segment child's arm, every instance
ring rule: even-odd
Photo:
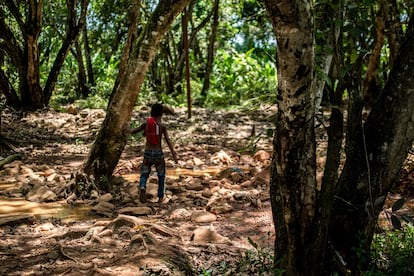
[[[169,137],[168,132],[166,128],[167,127],[163,127],[163,131],[165,139],[167,143],[173,158],[176,164],[177,162],[178,164],[178,161],[176,153],[174,149],[174,147]]]
[[[145,123],[144,123],[139,126],[140,127],[134,128],[130,128],[127,124],[124,128],[124,131],[129,134],[135,134],[139,132],[144,130],[145,128]]]

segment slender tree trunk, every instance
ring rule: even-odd
[[[209,41],[207,58],[207,62],[206,66],[205,71],[203,86],[201,93],[202,98],[205,99],[207,95],[207,91],[209,90],[210,86],[210,80],[211,74],[213,67],[216,44],[216,41],[217,33],[219,22],[219,6],[220,0],[216,0],[214,1],[213,12],[213,19],[210,36]]]
[[[77,61],[78,65],[78,89],[82,96],[82,97],[86,98],[89,94],[89,90],[87,85],[86,74],[83,57],[81,44],[77,40],[75,43],[75,57]]]
[[[133,41],[131,51],[125,51],[130,54],[122,57],[127,61],[124,69],[121,65],[118,81],[114,88],[107,110],[107,114],[101,127],[97,137],[91,148],[83,167],[83,172],[89,175],[93,175],[102,191],[109,188],[103,180],[108,180],[112,175],[114,169],[118,162],[127,140],[122,135],[122,129],[130,120],[133,108],[144,80],[147,71],[156,50],[162,38],[176,17],[184,8],[188,4],[190,0],[162,0],[158,4],[138,40]]]
[[[191,109],[192,105],[191,94],[190,73],[189,51],[188,32],[188,24],[189,18],[187,9],[184,9],[184,11],[182,19],[183,39],[185,62],[185,72],[186,80],[187,102],[187,109],[188,119],[190,119],[192,115]]]
[[[94,75],[92,62],[91,57],[91,50],[89,44],[88,34],[87,25],[85,25],[85,27],[83,29],[83,47],[85,54],[87,74],[87,80],[90,87],[94,87],[96,85],[95,81],[95,77]]]
[[[43,91],[44,97],[43,105],[48,105],[56,84],[58,76],[63,64],[66,57],[69,52],[70,48],[77,39],[86,22],[86,16],[89,0],[82,0],[81,5],[81,12],[78,20],[77,17],[77,8],[75,4],[77,2],[68,1],[68,28],[66,36],[61,47],[58,52],[49,74]]]

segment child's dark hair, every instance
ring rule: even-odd
[[[158,117],[162,115],[163,113],[163,105],[158,103],[151,105],[151,116],[154,117]]]

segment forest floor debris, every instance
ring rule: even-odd
[[[138,201],[138,181],[143,149],[143,139],[141,135],[131,137],[114,173],[116,182],[111,193],[93,196],[87,199],[71,198],[66,189],[85,158],[105,115],[103,110],[82,110],[76,114],[47,110],[28,112],[5,110],[2,116],[2,133],[23,158],[5,163],[0,172],[0,275],[195,275],[211,269],[228,273],[244,270],[248,273],[263,269],[265,264],[258,261],[256,267],[246,265],[240,261],[254,251],[258,257],[268,259],[269,268],[274,240],[274,232],[268,191],[273,109],[269,107],[252,113],[215,111],[204,109],[193,109],[192,119],[188,119],[184,109],[177,109],[175,115],[165,116],[164,121],[169,127],[180,161],[175,166],[166,148],[167,170],[166,186],[168,203],[162,204],[156,201],[157,181],[155,174],[150,177],[147,189],[148,201],[145,205]],[[135,111],[131,124],[139,124],[148,114],[148,110]],[[17,153],[10,149],[2,148],[0,160]]]
[[[148,202],[142,205],[138,198],[139,171],[144,145],[142,135],[131,136],[115,171],[113,190],[106,194],[94,193],[87,199],[78,198],[67,193],[69,185],[85,158],[105,115],[103,110],[82,110],[75,112],[59,112],[48,110],[28,112],[4,110],[2,115],[1,136],[10,146],[0,148],[0,161],[18,153],[19,158],[5,162],[0,169],[0,275],[198,275],[211,272],[215,275],[266,275],[270,270],[275,237],[269,195],[269,168],[272,150],[273,117],[276,111],[274,107],[264,107],[253,112],[219,111],[195,108],[190,120],[183,109],[177,109],[174,115],[165,116],[164,120],[174,141],[180,162],[175,165],[166,149],[167,171],[166,189],[168,202],[164,204],[157,202],[157,179],[154,174],[149,179],[147,188]],[[405,172],[395,195],[390,195],[385,208],[388,208],[402,195],[409,198],[407,208],[413,208],[414,157],[410,155]],[[318,180],[322,176],[327,138],[322,130],[317,128],[318,148]],[[138,125],[148,115],[149,109],[134,111],[132,125]]]

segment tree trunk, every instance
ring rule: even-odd
[[[279,85],[278,92],[279,100],[275,134],[273,143],[274,148],[271,172],[271,199],[276,231],[275,254],[275,261],[280,263],[285,270],[287,275],[315,275],[320,272],[313,268],[319,263],[318,256],[313,255],[315,236],[315,232],[316,168],[314,122],[315,107],[314,102],[314,58],[313,25],[310,7],[311,1],[284,1],[266,0],[265,4],[271,18],[278,45],[277,65]]]
[[[85,98],[89,95],[89,90],[87,85],[86,74],[83,57],[81,44],[77,40],[75,43],[75,52],[74,50],[76,61],[77,59],[78,67],[78,90],[84,99]]]
[[[73,1],[67,1],[68,7],[68,26],[66,36],[63,42],[61,47],[58,52],[54,62],[48,76],[43,92],[44,96],[44,100],[43,104],[47,106],[49,102],[55,87],[58,76],[63,64],[66,57],[72,45],[76,41],[86,22],[86,16],[89,0],[82,0],[81,5],[81,12],[78,20],[77,17],[77,7]]]
[[[39,108],[43,106],[43,100],[42,89],[40,83],[40,51],[38,43],[38,38],[40,34],[42,26],[42,19],[43,1],[41,0],[37,1],[33,0],[29,2],[27,20],[23,29],[25,42],[24,59],[26,63],[23,70],[21,71],[20,82],[21,80],[20,89],[22,105],[28,107]]]
[[[185,59],[185,71],[187,102],[187,109],[188,119],[190,119],[192,115],[191,106],[192,108],[191,92],[191,88],[190,79],[191,81],[190,72],[190,67],[189,52],[188,31],[188,23],[189,19],[188,12],[185,8],[182,19],[183,39],[183,44]]]
[[[57,54],[56,58],[43,90],[40,81],[40,47],[38,42],[38,38],[42,29],[42,22],[43,0],[31,0],[24,3],[21,1],[16,5],[15,1],[5,1],[7,7],[17,23],[21,32],[21,37],[16,37],[4,20],[0,20],[0,38],[5,39],[9,42],[6,47],[2,46],[10,58],[17,71],[19,80],[19,92],[12,89],[6,90],[9,103],[16,107],[40,108],[48,105],[51,96],[55,86],[57,78],[65,58],[71,46],[76,39],[85,22],[86,14],[86,9],[90,0],[82,0],[81,5],[80,18],[78,22],[76,20],[78,10],[77,1],[66,1],[68,8],[68,22],[66,39],[64,40],[61,48]],[[0,87],[7,89],[7,77],[2,71],[0,80],[1,83]],[[27,11],[26,18],[23,18],[21,11]],[[16,41],[23,40],[22,46]],[[18,96],[17,92],[21,93]]]
[[[92,62],[91,55],[91,50],[89,45],[88,32],[87,25],[85,25],[85,27],[83,29],[83,47],[85,52],[85,56],[87,67],[86,65],[87,73],[87,77],[88,83],[90,87],[94,87],[96,85],[95,81],[95,77],[94,75]]]
[[[340,252],[352,271],[365,268],[369,259],[369,250],[379,214],[383,207],[384,201],[375,201],[381,198],[385,200],[385,196],[392,188],[399,175],[400,170],[414,141],[414,127],[413,123],[414,111],[414,95],[412,87],[414,87],[414,52],[412,48],[414,44],[414,23],[411,19],[411,24],[407,30],[405,42],[402,44],[399,56],[395,62],[384,91],[370,113],[364,125],[360,125],[359,132],[356,136],[358,140],[354,143],[352,152],[348,152],[345,167],[339,183],[334,208],[335,212],[332,225],[331,240],[336,250]]]
[[[126,143],[125,137],[122,137],[122,129],[127,124],[131,117],[132,111],[142,85],[149,66],[160,41],[176,17],[184,8],[188,4],[190,0],[164,0],[159,2],[138,40],[133,41],[131,51],[125,51],[130,54],[122,57],[127,61],[124,73],[120,70],[120,77],[116,84],[107,108],[107,114],[101,127],[97,137],[91,148],[82,170],[88,175],[93,175],[99,186],[102,190],[108,190],[107,181],[111,177]]]
[[[414,44],[414,18],[406,31],[406,40],[401,45],[399,56],[395,62],[386,85],[365,122],[362,117],[364,102],[360,88],[362,81],[360,72],[355,68],[342,83],[350,95],[347,124],[346,162],[338,180],[339,149],[342,138],[342,113],[335,108],[332,110],[330,127],[328,131],[329,140],[327,162],[320,192],[316,189],[315,172],[315,157],[313,125],[314,108],[312,91],[314,90],[312,32],[312,22],[308,2],[267,0],[265,4],[271,18],[278,45],[277,65],[279,86],[278,90],[279,104],[276,125],[270,187],[273,216],[276,230],[275,253],[275,261],[285,270],[287,275],[308,275],[331,274],[340,271],[355,274],[364,269],[370,260],[369,252],[379,213],[382,209],[387,194],[398,177],[402,165],[414,140],[413,110],[414,102],[414,52],[412,48]],[[362,65],[362,60],[356,60],[355,67]],[[340,263],[341,267],[335,267],[334,263]]]
[[[205,70],[203,86],[201,93],[203,100],[207,97],[207,91],[209,90],[210,86],[210,79],[213,66],[215,52],[216,42],[217,31],[219,23],[219,0],[215,0],[214,2],[213,11],[213,19],[209,41],[207,57],[207,62]]]

